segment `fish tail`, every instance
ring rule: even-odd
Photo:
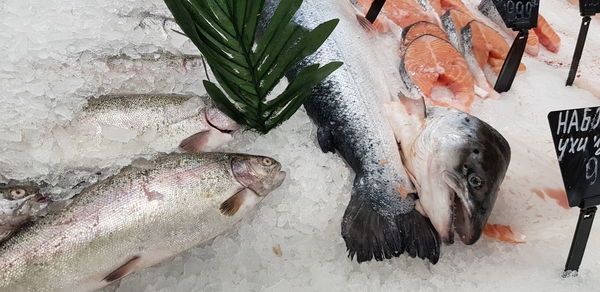
[[[342,236],[345,241],[349,257],[353,260],[355,256],[359,263],[373,259],[380,261],[397,257],[406,252],[409,256],[427,259],[434,264],[439,260],[440,239],[429,220],[414,209],[404,214],[384,215],[377,211],[369,199],[369,194],[359,194],[361,188],[355,188],[342,220]]]

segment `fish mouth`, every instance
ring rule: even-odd
[[[473,244],[479,238],[475,236],[475,226],[473,223],[473,218],[471,215],[471,210],[468,203],[465,199],[455,193],[454,194],[452,202],[451,211],[452,216],[448,232],[448,242],[445,242],[449,244],[454,243],[454,233],[456,233],[464,244],[469,245]]]
[[[477,219],[473,216],[474,214],[475,207],[470,198],[469,195],[468,189],[459,184],[458,180],[452,179],[452,182],[448,184],[451,190],[450,194],[451,198],[450,215],[447,233],[447,235],[442,238],[446,244],[450,244],[454,243],[454,233],[458,234],[460,240],[467,245],[471,245],[477,241],[481,232],[477,232],[478,228]]]

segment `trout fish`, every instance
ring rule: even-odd
[[[117,153],[122,156],[129,154],[152,154],[157,151],[170,152],[179,146],[189,152],[209,151],[233,139],[231,133],[238,129],[238,125],[211,105],[207,97],[171,94],[132,94],[128,95],[107,95],[89,100],[83,108],[68,124],[54,128],[52,133],[65,154],[64,160],[96,158],[106,160],[108,153]]]
[[[243,217],[270,192],[281,184],[285,177],[280,164],[272,158],[238,154],[206,153],[202,154],[167,154],[150,161],[135,164],[124,169],[119,173],[86,189],[62,212],[49,215],[22,229],[0,246],[0,291],[90,291],[99,289],[134,272],[156,264],[217,236]]]

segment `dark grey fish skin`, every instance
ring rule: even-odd
[[[337,151],[356,173],[351,198],[342,221],[342,235],[346,243],[350,258],[356,257],[359,262],[392,258],[406,252],[412,257],[420,257],[436,263],[439,257],[439,239],[429,220],[415,210],[415,189],[403,166],[393,132],[380,107],[384,100],[392,97],[377,67],[376,58],[368,41],[368,37],[359,24],[350,2],[346,0],[305,0],[294,18],[295,22],[309,29],[333,18],[340,20],[336,30],[316,53],[304,60],[289,76],[293,77],[300,68],[316,63],[325,64],[334,61],[343,61],[344,65],[314,89],[312,97],[304,105],[308,114],[318,127],[318,142],[324,152]],[[266,0],[265,14],[270,15],[280,0]]]

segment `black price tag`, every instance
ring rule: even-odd
[[[570,207],[586,208],[600,204],[600,107],[574,109],[550,112],[548,118],[561,171]]]
[[[492,0],[507,27],[516,31],[523,30],[528,30],[537,26],[537,22],[539,7],[539,0]],[[600,0],[592,0],[595,1],[600,1]]]
[[[579,0],[579,4],[581,16],[592,16],[600,12],[600,0]]]

